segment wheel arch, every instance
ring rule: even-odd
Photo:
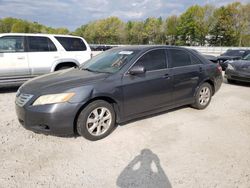
[[[54,62],[52,67],[51,68],[51,72],[57,71],[56,70],[59,65],[60,66],[73,65],[79,67],[80,65],[80,63],[74,59],[63,59],[65,60],[61,60]]]
[[[74,131],[77,135],[76,126],[77,120],[79,116],[79,115],[84,108],[91,103],[98,100],[102,100],[107,102],[111,104],[113,106],[115,113],[116,118],[116,122],[119,121],[120,117],[120,109],[117,101],[111,97],[109,96],[98,96],[94,97],[89,100],[80,107],[77,112],[75,116],[73,126],[74,124]]]
[[[202,84],[207,83],[211,85],[212,89],[212,95],[216,94],[215,93],[215,86],[213,80],[209,78],[205,79],[201,82],[200,83],[196,89],[194,95],[195,96],[198,90]]]

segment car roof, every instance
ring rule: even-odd
[[[47,36],[62,37],[73,37],[80,38],[82,37],[70,35],[56,34],[52,34],[36,33],[2,33],[1,32],[0,37],[3,36],[45,36],[49,37]]]
[[[188,50],[190,51],[192,50],[189,50],[189,49],[177,46],[160,45],[159,45],[128,45],[124,46],[120,46],[112,49],[125,50],[131,50],[131,51],[135,50],[144,51],[144,50],[146,51],[147,50],[161,48],[170,48],[174,49],[175,48]]]
[[[250,51],[250,49],[229,49],[226,51]]]

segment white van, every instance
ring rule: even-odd
[[[91,50],[88,44],[83,38],[74,36],[66,35],[35,34],[7,33],[9,34],[0,34],[0,86],[13,85],[19,85],[30,78],[55,71],[73,67],[78,67],[86,61],[91,58]]]

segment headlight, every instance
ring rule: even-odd
[[[228,64],[227,69],[231,70],[235,70],[233,66],[230,64]]]
[[[52,94],[40,96],[33,104],[33,106],[38,105],[50,104],[57,103],[61,103],[69,101],[75,94],[76,93],[62,93],[58,94]]]

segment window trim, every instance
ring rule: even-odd
[[[17,51],[5,52],[0,51],[0,54],[9,53],[7,54],[12,53],[26,53],[27,51],[27,43],[25,38],[27,37],[20,35],[8,35],[0,37],[0,39],[4,38],[13,37],[22,37],[23,38],[24,46],[24,51],[19,51],[21,52]]]
[[[26,40],[26,44],[27,52],[32,53],[45,53],[54,52],[58,52],[58,49],[54,42],[48,37],[46,36],[35,36],[29,35],[31,36],[25,36]],[[56,50],[52,51],[48,50],[50,51],[30,51],[29,41],[29,37],[42,37],[47,39],[47,43],[49,41],[54,44]],[[49,47],[49,42],[48,44],[48,49]]]
[[[152,49],[147,50],[144,52],[137,58],[136,59],[129,67],[126,71],[125,70],[124,76],[129,75],[130,75],[129,72],[130,69],[137,63],[139,59],[147,53],[152,51],[159,50],[164,50],[165,56],[165,62],[166,68],[154,70],[148,71],[146,71],[146,73],[149,72],[149,73],[158,71],[162,70],[166,70],[169,69],[169,63],[167,55],[168,57],[168,55],[166,51],[168,49],[163,47],[162,48],[158,48]]]

